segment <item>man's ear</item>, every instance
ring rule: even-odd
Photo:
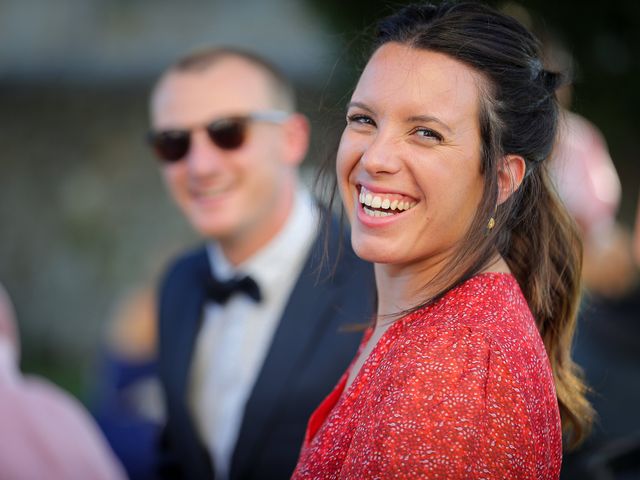
[[[499,189],[498,198],[498,205],[502,204],[520,187],[526,171],[526,163],[522,156],[513,154],[511,154],[504,157],[498,170],[498,185]]]
[[[310,137],[310,125],[308,119],[302,114],[293,112],[283,125],[285,135],[286,147],[286,151],[285,155],[287,163],[292,166],[296,166],[302,163],[307,153],[309,147]]]

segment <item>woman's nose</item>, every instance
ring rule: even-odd
[[[399,170],[401,165],[399,140],[391,135],[383,131],[379,131],[364,148],[361,157],[360,162],[367,172],[372,176],[395,173]]]

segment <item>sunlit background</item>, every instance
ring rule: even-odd
[[[81,398],[109,315],[119,298],[133,286],[154,280],[170,255],[197,240],[166,196],[155,162],[143,141],[147,126],[147,96],[154,78],[176,57],[196,47],[216,43],[247,47],[268,56],[293,78],[300,92],[300,107],[314,122],[314,134],[309,166],[332,152],[342,108],[365,54],[361,46],[371,21],[388,11],[387,2],[323,0],[187,0],[0,0],[0,282],[5,284],[16,305],[22,337],[22,362],[24,370],[43,374]],[[603,131],[622,181],[621,223],[632,225],[640,178],[640,94],[640,2],[629,0],[612,2],[556,2],[532,1],[519,3],[544,17],[546,24],[559,32],[577,64],[573,109],[593,121]]]

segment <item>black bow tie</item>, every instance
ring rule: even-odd
[[[209,276],[206,283],[206,294],[208,299],[223,305],[236,293],[244,293],[257,302],[261,302],[261,293],[258,285],[251,277],[247,276],[240,278],[233,278],[228,280],[222,281]]]

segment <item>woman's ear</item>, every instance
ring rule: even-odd
[[[522,156],[513,154],[505,156],[498,170],[498,184],[499,188],[498,199],[498,205],[502,204],[518,189],[522,182],[526,169],[526,163]]]

